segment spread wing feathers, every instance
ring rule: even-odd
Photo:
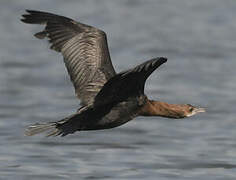
[[[26,23],[33,24],[41,24],[45,25],[45,29],[42,31],[35,34],[38,39],[48,38],[51,44],[50,48],[56,51],[61,52],[64,58],[64,61],[71,79],[75,88],[76,95],[81,101],[83,105],[87,105],[93,102],[94,98],[106,81],[115,75],[115,71],[113,67],[111,62],[107,43],[106,34],[102,31],[94,27],[77,22],[69,18],[45,12],[29,10],[25,10],[29,13],[25,15],[24,13],[22,21]]]
[[[151,73],[161,65],[167,61],[167,58],[162,57],[158,57],[145,62],[139,65],[134,68],[120,73],[111,78],[104,86],[100,91],[95,98],[94,106],[99,106],[103,104],[107,104],[113,102],[115,103],[120,102],[128,98],[128,97],[137,96],[143,94],[144,94],[144,87],[146,79],[150,76]]]

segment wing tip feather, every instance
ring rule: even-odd
[[[153,58],[155,59],[161,63],[162,64],[167,62],[168,58],[166,57],[156,57],[158,58]]]

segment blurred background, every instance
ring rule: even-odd
[[[38,179],[42,180],[61,179],[123,179],[170,180],[175,179],[216,180],[220,179],[235,180],[236,176],[236,133],[235,129],[236,119],[236,70],[235,52],[236,48],[236,0],[177,0],[121,0],[117,1],[103,0],[66,0],[49,1],[45,0],[7,0],[0,3],[0,135],[0,179],[7,180],[17,179],[22,180]],[[109,130],[89,132],[81,132],[62,138],[44,138],[44,136],[24,137],[24,130],[27,125],[38,122],[45,122],[58,120],[74,112],[79,106],[79,101],[75,98],[73,88],[66,71],[61,55],[50,50],[48,42],[35,39],[32,35],[41,30],[42,26],[23,24],[20,20],[20,16],[25,13],[25,9],[43,10],[70,17],[78,21],[100,28],[107,33],[111,56],[117,73],[154,57],[161,56],[168,56],[168,62],[155,72],[148,80],[146,86],[146,94],[151,98],[172,103],[187,103],[208,108],[207,112],[185,119],[177,120],[154,117],[148,118],[140,117],[118,128]]]

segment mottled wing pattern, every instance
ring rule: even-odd
[[[95,98],[95,101],[94,106],[98,106],[102,104],[105,104],[113,102],[115,103],[123,101],[127,99],[128,97],[137,96],[144,94],[144,87],[146,80],[151,74],[151,73],[161,65],[167,61],[167,58],[162,57],[158,57],[147,61],[139,65],[134,68],[120,73],[111,78],[103,87],[100,91]]]
[[[35,36],[40,39],[47,38],[51,44],[50,48],[54,50],[62,53],[64,60],[66,66],[72,82],[75,88],[76,95],[81,101],[82,105],[87,105],[93,103],[94,98],[103,86],[107,81],[109,79],[115,75],[115,71],[113,67],[111,62],[107,43],[106,34],[102,31],[96,28],[75,21],[69,18],[45,12],[29,10],[27,10],[28,14],[23,15],[22,21],[26,23],[33,24],[41,24],[45,25],[45,29],[41,32],[36,33]]]

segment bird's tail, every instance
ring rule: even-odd
[[[40,123],[33,124],[26,128],[25,135],[28,136],[32,136],[40,133],[44,133],[45,132],[47,137],[52,136],[65,136],[69,134],[71,134],[78,130],[85,130],[88,124],[87,123],[88,115],[92,112],[90,111],[84,111],[88,109],[88,107],[83,107],[85,108],[80,108],[76,113],[69,116],[61,120],[56,122]]]
[[[47,137],[52,136],[57,136],[61,134],[61,130],[58,127],[59,124],[62,124],[67,121],[65,120],[60,120],[62,121],[54,122],[42,123],[38,123],[28,126],[25,131],[25,135],[28,136],[32,136],[37,134],[46,132],[46,135]]]
[[[78,116],[78,112],[76,113],[71,115],[63,119],[56,122],[40,123],[38,123],[28,126],[25,131],[25,135],[27,136],[31,136],[42,133],[46,133],[46,135],[47,137],[52,136],[60,136],[58,135],[64,136],[68,134],[73,133],[76,131],[76,122],[72,121],[75,119],[72,119]],[[81,121],[78,121],[78,125],[79,123]]]

